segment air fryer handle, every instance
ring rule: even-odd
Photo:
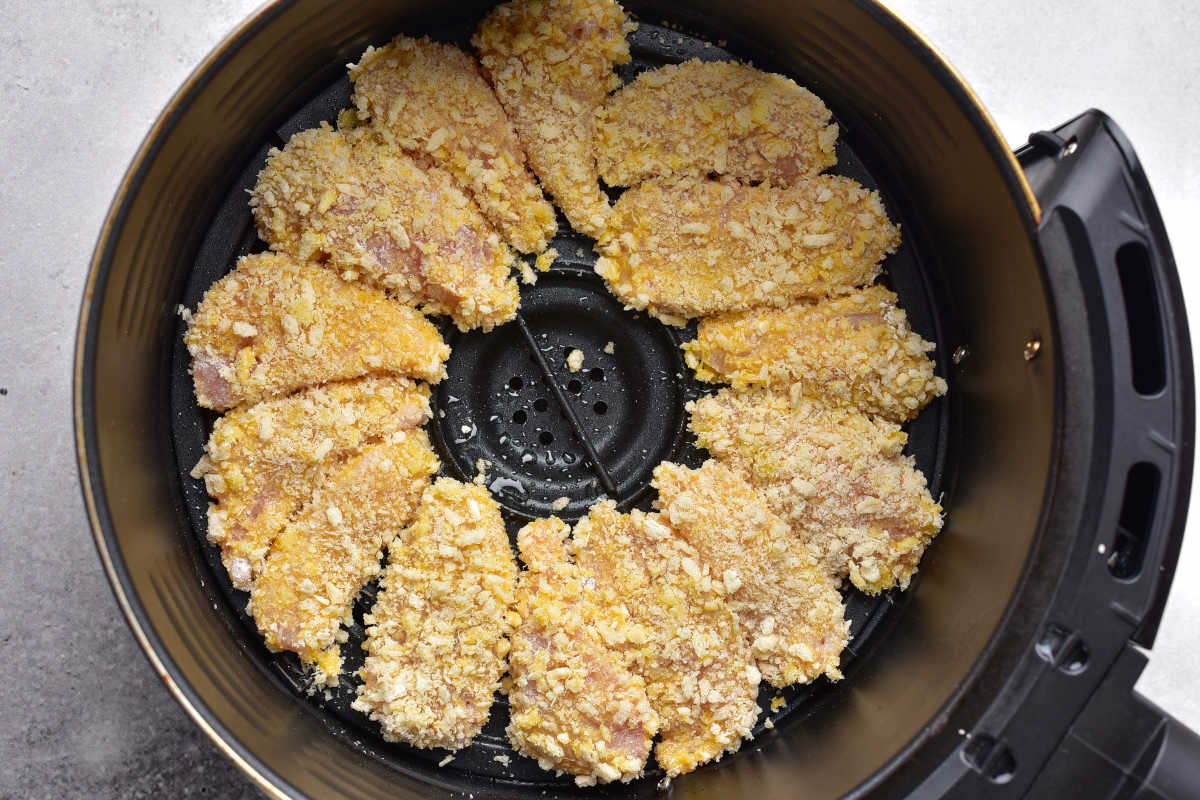
[[[1076,549],[1048,617],[1049,642],[1062,642],[1062,655],[1038,645],[1038,655],[1049,664],[1035,688],[1046,696],[1076,697],[1066,729],[1027,785],[1029,797],[1094,796],[1166,800],[1200,797],[1200,737],[1138,695],[1133,687],[1147,660],[1142,649],[1152,646],[1179,555],[1190,492],[1194,442],[1194,379],[1189,334],[1178,275],[1159,211],[1137,156],[1120,128],[1102,112],[1091,110],[1052,131],[1036,132],[1017,154],[1042,208],[1040,240],[1057,303],[1080,303],[1078,329],[1057,330],[1066,387],[1067,424],[1090,425],[1093,448],[1087,480],[1091,508],[1079,528]],[[1086,642],[1078,671],[1070,662],[1074,642]],[[1009,741],[1020,741],[1021,731],[1015,724],[1004,732]]]

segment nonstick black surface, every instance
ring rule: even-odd
[[[604,495],[616,499],[620,507],[650,509],[655,494],[648,484],[653,467],[666,458],[697,467],[706,457],[686,428],[685,402],[718,387],[694,381],[677,345],[694,337],[694,325],[676,330],[642,314],[625,311],[592,271],[595,258],[590,238],[574,233],[560,214],[556,264],[532,286],[522,285],[520,319],[488,333],[461,333],[445,322],[440,328],[453,350],[446,379],[434,388],[430,432],[443,465],[441,474],[468,481],[477,475],[480,458],[489,462],[484,480],[503,507],[510,536],[529,519],[554,513],[573,522]],[[372,604],[377,586],[367,586],[355,608],[355,623],[343,648],[344,675],[335,690],[315,692],[294,654],[269,653],[244,609],[249,596],[232,588],[215,549],[205,540],[208,499],[202,483],[188,474],[201,456],[216,415],[196,406],[181,322],[174,345],[171,381],[172,436],[199,572],[214,592],[214,609],[233,629],[247,657],[348,742],[403,770],[405,762],[441,762],[449,753],[384,742],[376,725],[351,708],[363,655],[362,615]],[[181,302],[194,311],[208,286],[232,269],[240,256],[266,249],[256,235],[247,196],[271,146],[282,146],[293,133],[329,121],[350,104],[351,83],[342,77],[282,124],[249,162],[210,224]],[[887,659],[886,631],[907,595],[895,591],[870,598],[851,588],[844,593],[853,638],[843,655],[844,680],[841,685],[824,680],[779,691],[765,685],[759,696],[764,715],[736,759],[773,733],[766,725],[786,716],[801,717],[825,696],[854,681],[856,662],[868,656]],[[554,776],[511,749],[503,730],[508,721],[507,701],[498,695],[490,720],[471,746],[457,753],[444,769],[505,781],[552,786],[572,783],[570,776]],[[618,70],[627,83],[642,71],[692,58],[714,60],[743,59],[770,70],[772,63],[677,30],[642,20],[630,39],[633,61]],[[896,291],[915,331],[937,345],[938,374],[946,376],[943,325],[931,296],[920,250],[931,245],[906,238],[899,251],[887,260],[882,281]],[[937,499],[943,490],[947,431],[944,401],[939,398],[908,426],[909,447]],[[871,147],[843,125],[834,171],[881,191],[890,217],[905,229],[905,210],[890,201],[885,166],[871,161]],[[468,26],[422,32],[467,47],[474,20]],[[582,371],[571,373],[565,365],[566,354],[575,347],[586,354]],[[651,758],[644,781],[657,782],[663,777]],[[597,794],[622,793],[620,786],[594,789]],[[820,87],[794,74],[790,76],[820,94]],[[773,713],[768,706],[778,694],[785,704]],[[554,511],[554,501],[568,497],[566,508]]]

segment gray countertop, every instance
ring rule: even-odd
[[[0,75],[0,180],[4,197],[0,228],[0,435],[0,508],[10,522],[0,529],[0,642],[14,674],[0,686],[0,797],[254,797],[256,792],[187,719],[142,657],[115,604],[94,550],[78,491],[71,424],[70,385],[76,315],[90,252],[109,202],[135,149],[160,109],[196,64],[257,3],[252,0],[67,3],[1,0],[0,54],[6,67]],[[1014,146],[1032,130],[1054,126],[1091,105],[1107,110],[1125,128],[1144,160],[1173,241],[1193,319],[1200,319],[1200,104],[1200,17],[1186,0],[1149,0],[1137,4],[1104,0],[986,2],[981,0],[893,0],[891,4],[940,46],[983,99]],[[1200,606],[1200,552],[1200,533],[1194,524],[1185,545],[1165,619],[1140,690],[1186,723],[1200,730],[1200,647],[1193,633]]]

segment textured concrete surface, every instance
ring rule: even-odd
[[[110,198],[140,139],[173,91],[214,43],[257,5],[253,0],[86,3],[0,0],[0,58],[0,181],[4,211],[0,218],[0,504],[7,523],[0,531],[0,643],[11,673],[0,689],[0,797],[47,798],[254,797],[256,792],[191,725],[142,658],[114,603],[93,549],[76,488],[69,397],[74,323],[88,258]],[[892,4],[942,47],[992,111],[1010,142],[1018,145],[1031,130],[1051,126],[1092,105],[1107,109],[1126,128],[1146,163],[1174,242],[1195,320],[1200,317],[1200,142],[1195,98],[1200,90],[1200,26],[1190,1],[1156,0],[1133,4],[1103,0],[986,2],[979,0],[893,0]],[[1192,632],[1200,613],[1200,582],[1178,580],[1142,690],[1190,725],[1200,728],[1200,648]],[[1200,525],[1193,525],[1180,566],[1181,576],[1200,572]]]

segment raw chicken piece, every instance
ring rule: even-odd
[[[435,382],[444,377],[449,350],[434,326],[415,310],[388,298],[380,291],[348,283],[319,266],[298,263],[289,256],[265,253],[243,257],[235,270],[209,288],[195,313],[184,340],[191,356],[196,397],[201,406],[218,410],[281,396],[311,385],[375,374],[390,373]]]
[[[511,275],[512,253],[450,173],[436,168],[422,169],[415,161],[382,141],[370,125],[338,132],[326,126],[296,133],[282,150],[273,150],[250,197],[260,236],[275,250],[303,260],[321,261],[348,280],[360,277],[431,314],[449,314],[461,331],[479,327],[486,330],[513,319],[518,302],[517,286]]]
[[[429,420],[429,386],[393,376],[370,376],[304,390],[288,397],[235,409],[216,421],[197,474],[202,474],[209,493],[217,502],[208,508],[208,539],[221,547],[223,562],[236,588],[248,590],[275,538],[292,514],[306,502],[329,471],[340,467],[348,457],[393,432],[415,428]]]
[[[315,667],[317,684],[336,685],[341,666],[339,641],[345,641],[340,625],[351,621],[352,606],[363,586],[379,574],[383,546],[409,522],[430,476],[438,469],[438,461],[423,430],[392,433],[385,441],[367,448],[331,475],[277,537],[252,588],[249,610],[270,649],[296,652],[305,664]]]
[[[385,738],[425,748],[438,747],[456,750],[466,747],[485,724],[506,663],[511,634],[517,622],[512,610],[517,570],[497,504],[483,487],[441,477],[423,493],[414,523],[391,542],[380,593],[369,615],[366,648],[368,655],[360,673],[364,681],[352,706],[380,724]]]
[[[382,49],[369,48],[349,72],[355,86],[354,100],[360,120],[370,120],[385,139],[419,160],[426,160],[450,172],[470,193],[482,212],[516,249],[528,253],[542,251],[556,230],[555,214],[526,165],[526,158],[512,125],[472,56],[451,45],[401,36]]]
[[[791,535],[785,522],[770,511],[764,498],[742,478],[723,465],[711,459],[695,470],[665,461],[655,469],[653,485],[658,489],[662,517],[696,549],[701,559],[724,584],[727,604],[737,617],[744,636],[764,678],[779,688],[798,682],[809,682],[822,674],[840,680],[839,659],[848,637],[848,624],[835,580],[800,541]]]
[[[782,188],[697,178],[647,181],[625,192],[616,204],[598,244],[600,255],[595,267],[614,294],[630,308],[647,310],[669,324],[682,324],[687,318],[763,306],[787,306],[799,299],[846,293],[873,281],[879,273],[881,260],[899,246],[900,232],[888,219],[878,195],[841,176],[819,176]]]
[[[661,739],[656,748],[656,760],[671,778],[737,750],[743,738],[748,736],[759,713],[756,697],[761,676],[736,618],[724,601],[725,586],[689,543],[658,515],[634,511],[628,515],[617,512],[611,500],[593,506],[575,529],[571,548],[579,564],[597,576],[598,587],[608,587],[630,607],[634,621],[650,633],[634,652],[633,667],[644,679],[651,706],[661,719]]]
[[[519,555],[528,568],[521,573],[517,590],[517,612],[521,619],[508,660],[511,675],[509,739],[517,751],[536,759],[544,769],[568,772],[582,786],[619,780],[628,781],[641,774],[658,724],[641,678],[628,670],[623,650],[634,641],[646,641],[644,632],[632,626],[623,600],[607,587],[598,586],[594,574],[568,559],[564,543],[570,529],[557,517],[531,522],[518,532]]]
[[[761,308],[704,318],[699,325],[697,340],[684,344],[685,359],[700,380],[729,383],[738,388],[752,385],[779,387],[823,400],[830,405],[845,405],[898,423],[912,419],[935,397],[943,395],[947,389],[945,380],[934,375],[934,366],[927,354],[936,347],[912,331],[894,293],[878,284],[844,296],[811,303],[799,303],[783,309]]]
[[[702,177],[714,173],[749,182],[768,181],[780,187],[836,164],[835,145],[839,130],[822,100],[788,78],[735,63],[690,61],[642,73],[635,81],[616,92],[598,114],[597,159],[601,177],[611,186],[631,186],[647,179],[672,176]]]
[[[596,111],[620,82],[612,67],[631,60],[625,36],[628,26],[622,8],[612,0],[515,0],[496,7],[482,22],[472,42],[478,50],[481,64],[518,133],[534,171],[575,229],[592,237],[598,236],[611,209],[599,186],[595,151]]]
[[[898,425],[851,409],[826,407],[822,403],[777,390],[724,391],[694,402],[690,425],[701,445],[760,489],[773,511],[789,523],[795,535],[818,554],[828,570],[839,577],[849,576],[854,585],[870,595],[897,586],[906,589],[925,549],[942,527],[942,508],[929,495],[925,478],[910,457],[902,454],[907,437]]]

